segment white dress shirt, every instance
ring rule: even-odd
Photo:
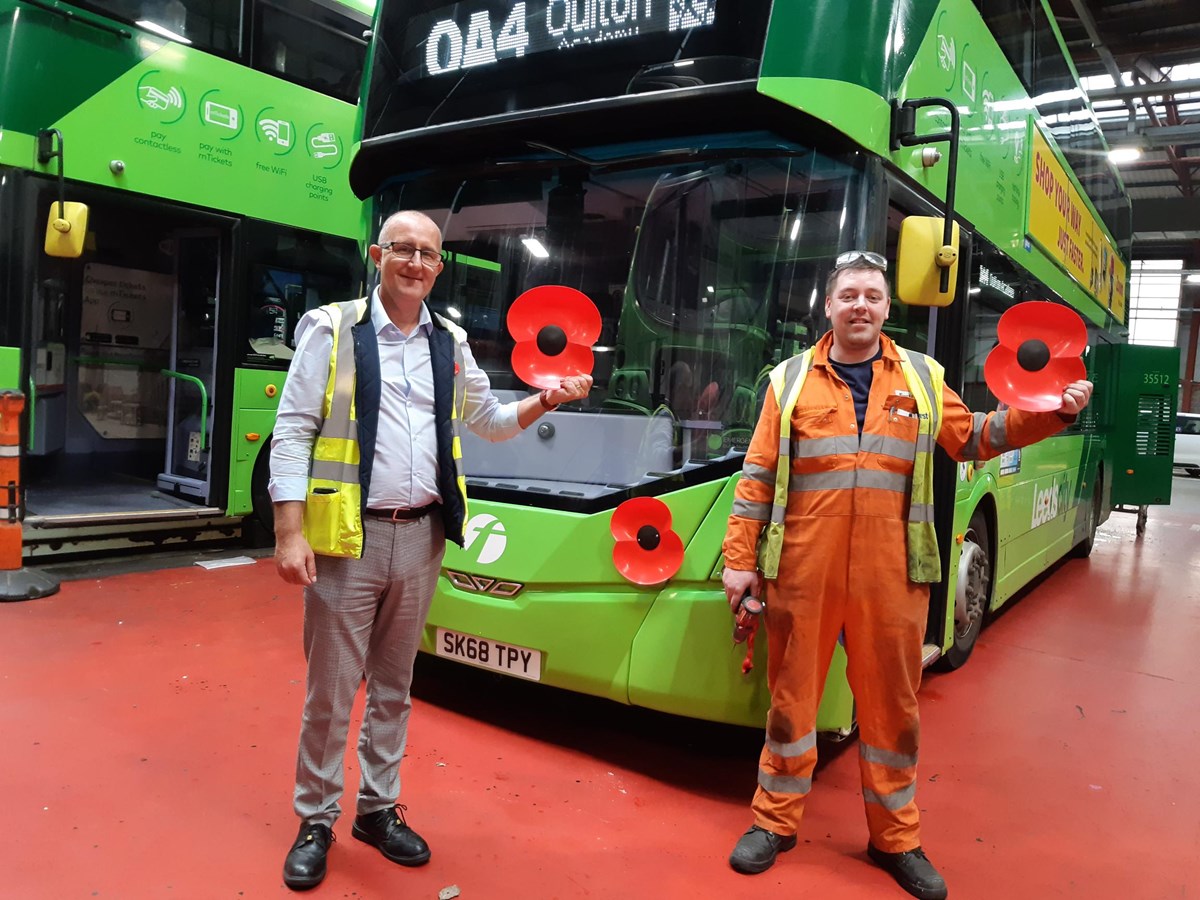
[[[433,381],[429,337],[434,322],[426,304],[422,304],[418,327],[406,336],[390,319],[375,289],[371,299],[371,322],[377,336],[382,380],[375,451],[367,507],[384,509],[421,507],[442,500],[437,485],[438,460]],[[269,493],[274,502],[306,499],[313,446],[320,429],[333,342],[331,318],[317,309],[304,314],[296,328],[296,349],[281,396],[272,443]],[[517,401],[503,404],[492,394],[487,374],[478,366],[466,341],[462,343],[466,388],[464,424],[481,437],[493,441],[506,440],[519,432]]]

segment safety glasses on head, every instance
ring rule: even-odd
[[[888,267],[887,259],[883,255],[870,251],[856,249],[841,253],[835,260],[835,269],[843,268],[854,264],[860,261],[886,272]]]

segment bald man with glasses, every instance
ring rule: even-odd
[[[915,792],[919,726],[917,699],[931,583],[942,578],[933,522],[932,470],[934,442],[956,460],[988,459],[1052,435],[1071,423],[1091,398],[1092,383],[1083,380],[1066,386],[1058,412],[1032,413],[1012,409],[975,416],[946,384],[941,366],[930,357],[899,347],[881,331],[891,309],[886,259],[875,251],[853,250],[838,257],[826,284],[825,312],[831,328],[814,347],[776,367],[744,464],[724,542],[724,588],[735,612],[746,593],[765,598],[771,704],[753,804],[754,824],[737,842],[729,862],[738,873],[757,874],[770,868],[779,852],[793,849],[816,761],[816,716],[829,664],[839,637],[844,641],[859,730],[860,775],[869,834],[868,855],[913,896],[933,900],[947,897],[947,885],[921,849]]]
[[[511,438],[558,404],[583,399],[591,389],[591,376],[566,377],[558,387],[503,405],[497,400],[460,327],[431,311],[425,301],[443,267],[440,230],[424,213],[403,210],[387,218],[369,252],[381,279],[371,296],[306,312],[297,327],[295,354],[280,401],[272,447],[270,493],[274,502],[277,570],[285,582],[304,586],[304,650],[308,667],[293,801],[301,827],[284,863],[284,884],[295,890],[311,888],[323,881],[343,789],[343,762],[352,704],[365,677],[366,701],[358,743],[360,778],[352,836],[379,849],[387,859],[404,866],[422,865],[431,858],[428,843],[407,824],[399,801],[399,766],[406,744],[412,670],[447,539],[462,546],[466,500],[459,434],[462,424],[492,442]]]

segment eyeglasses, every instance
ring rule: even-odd
[[[408,243],[390,241],[378,244],[382,250],[386,252],[390,251],[403,261],[411,261],[415,256],[419,256],[420,263],[428,268],[436,268],[442,260],[442,256],[438,251],[427,249],[420,249]]]
[[[835,269],[839,269],[853,264],[861,260],[871,266],[877,267],[886,273],[888,266],[887,259],[880,254],[871,251],[859,250],[852,250],[840,254],[835,260]]]

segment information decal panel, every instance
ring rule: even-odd
[[[1027,235],[1064,268],[1100,305],[1109,310],[1118,321],[1125,322],[1127,267],[1066,173],[1038,128],[1030,123],[1030,173]]]

